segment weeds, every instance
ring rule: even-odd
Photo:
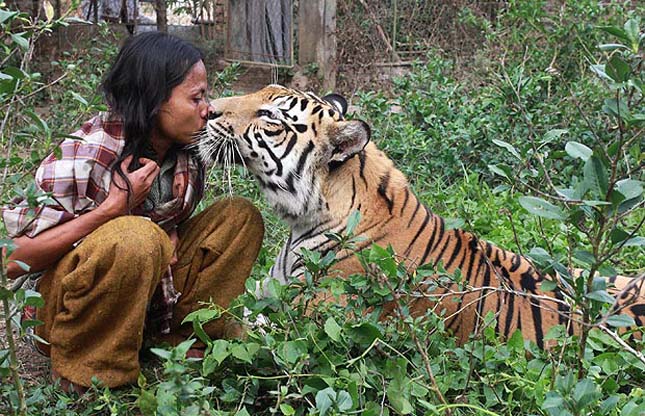
[[[323,415],[448,414],[639,415],[645,413],[645,363],[639,358],[644,343],[619,336],[611,329],[633,324],[626,316],[613,309],[614,296],[598,276],[641,275],[645,272],[643,246],[643,59],[642,8],[584,0],[548,9],[545,2],[512,1],[497,21],[487,25],[464,9],[459,18],[483,28],[488,42],[478,58],[481,68],[455,68],[460,72],[474,72],[467,85],[458,80],[448,59],[437,54],[396,82],[394,98],[374,90],[359,93],[359,116],[373,124],[379,144],[409,177],[422,200],[453,223],[500,245],[528,255],[547,270],[559,272],[570,303],[582,310],[585,324],[581,337],[569,337],[563,327],[555,326],[545,337],[556,346],[544,352],[523,339],[519,331],[503,342],[494,334],[495,315],[484,316],[479,333],[461,347],[445,329],[442,310],[429,311],[425,317],[410,317],[404,302],[398,302],[396,319],[381,321],[379,305],[394,301],[394,293],[413,294],[420,280],[432,278],[436,285],[455,281],[440,268],[420,268],[412,274],[387,247],[372,247],[360,255],[369,272],[342,280],[328,277],[336,257],[312,252],[303,253],[307,269],[305,280],[284,287],[272,280],[265,288],[269,296],[258,300],[255,295],[256,281],[263,281],[286,231],[265,209],[268,237],[245,293],[226,312],[210,306],[189,316],[196,335],[207,346],[203,360],[185,358],[192,339],[174,348],[152,350],[163,364],[143,373],[136,387],[118,391],[95,386],[82,400],[70,397],[51,385],[25,386],[18,377],[10,319],[24,304],[41,305],[37,292],[11,291],[5,279],[0,288],[8,337],[0,352],[0,410],[20,414],[244,415],[248,414]],[[74,130],[86,115],[104,109],[95,91],[98,83],[117,46],[95,38],[93,51],[106,54],[99,60],[71,54],[53,64],[59,74],[49,81],[30,67],[31,45],[39,30],[16,31],[16,23],[32,24],[2,4],[0,14],[4,53],[0,75],[3,156],[0,160],[4,173],[0,193],[4,205],[20,192],[38,203],[44,198],[27,181],[38,162],[64,133]],[[201,329],[205,321],[224,315],[253,320],[261,314],[270,320],[270,326],[250,328],[245,340],[211,340]],[[251,178],[236,169],[231,188],[264,206]],[[217,93],[228,95],[239,68],[232,66],[212,82]],[[207,203],[225,190],[218,178],[220,171],[210,172]],[[348,249],[354,243],[351,227],[336,238]],[[312,301],[323,292],[345,301],[322,303]],[[26,322],[17,330],[22,337],[26,328],[38,322]],[[40,29],[48,31],[57,23],[48,20]],[[583,269],[581,278],[570,272],[572,268]],[[3,382],[12,373],[12,383]]]

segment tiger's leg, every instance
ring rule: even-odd
[[[192,324],[180,325],[186,314],[203,307],[198,303],[211,301],[224,308],[228,307],[231,300],[243,293],[245,282],[249,275],[260,249],[264,233],[264,225],[259,211],[247,200],[240,198],[226,198],[218,201],[180,226],[178,232],[180,240],[177,253],[178,261],[173,268],[175,289],[182,294],[174,308],[170,334],[158,338],[175,345],[187,338],[192,332]],[[236,334],[228,333],[227,319],[219,319],[205,325],[205,330],[211,338],[220,338]]]
[[[93,232],[77,247],[61,259],[55,267],[46,272],[39,283],[39,289],[45,301],[45,306],[37,312],[37,317],[45,324],[36,328],[36,333],[50,342],[50,346],[38,345],[51,356],[53,374],[57,374],[77,385],[91,386],[91,377],[95,376],[108,386],[113,387],[136,381],[139,371],[138,353],[142,343],[147,304],[172,257],[172,246],[165,232],[152,222],[141,217],[125,216],[110,221]]]

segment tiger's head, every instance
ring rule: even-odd
[[[329,173],[363,150],[369,141],[371,135],[369,126],[364,121],[344,120],[347,103],[343,97],[333,94],[320,98],[310,93],[304,93],[276,85],[270,85],[252,94],[215,100],[211,104],[214,108],[206,127],[206,134],[198,141],[198,153],[205,164],[240,162],[256,177],[268,201],[285,220],[293,225],[304,225],[308,218],[317,221],[328,208],[323,189]]]

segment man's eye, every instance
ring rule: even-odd
[[[257,111],[257,117],[261,117],[265,116],[271,118],[273,117],[273,113],[269,110],[263,109],[261,109]]]

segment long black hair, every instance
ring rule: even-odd
[[[150,137],[162,104],[170,98],[173,88],[182,83],[193,66],[204,58],[202,52],[190,43],[174,36],[160,32],[147,32],[128,38],[118,54],[114,63],[101,84],[101,88],[111,113],[122,119],[125,144],[123,151],[113,166],[113,171],[124,179],[129,193],[132,187],[121,168],[122,161],[129,155],[134,156],[128,168],[131,172],[140,166],[138,159],[151,150]]]

